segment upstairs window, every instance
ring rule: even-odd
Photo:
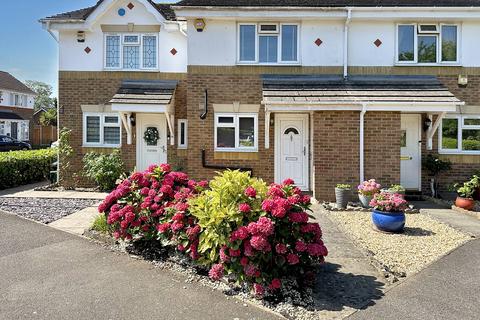
[[[290,63],[299,63],[298,52],[298,37],[299,27],[295,24],[283,24],[269,23],[251,24],[243,23],[239,25],[239,35],[238,48],[239,46],[238,59],[239,63],[254,63],[267,64]]]
[[[396,57],[397,63],[410,64],[416,63],[420,64],[455,63],[459,63],[458,40],[458,35],[459,29],[457,25],[439,24],[399,24],[397,27],[397,52]]]
[[[142,34],[109,34],[105,36],[105,69],[125,69],[129,70],[150,69],[157,69],[158,43],[156,35]]]

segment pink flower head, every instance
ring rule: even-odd
[[[160,193],[161,192],[165,194],[171,195],[173,192],[173,190],[171,186],[167,185],[163,185],[160,189]]]
[[[243,257],[240,259],[240,263],[244,268],[248,263],[249,261],[247,257]]]
[[[251,212],[251,208],[249,204],[245,203],[243,203],[239,205],[239,211],[243,213],[247,213]]]
[[[146,187],[145,187],[140,190],[140,194],[144,196],[148,196],[150,189]]]
[[[263,210],[267,212],[271,212],[275,206],[275,202],[274,201],[270,199],[267,199],[263,201],[262,206],[262,210]]]
[[[203,180],[205,181],[200,181],[198,184],[199,187],[203,188],[207,188],[209,184],[208,181]]]
[[[298,255],[291,253],[287,255],[287,260],[290,265],[295,265],[299,263],[299,259]]]
[[[255,223],[256,222],[251,222],[247,227],[250,234],[255,235],[260,235],[266,237],[271,236],[274,232],[274,226],[273,222],[269,218],[263,217],[262,217]]]
[[[307,246],[304,242],[300,241],[297,241],[295,245],[295,250],[298,252],[303,252],[307,251]]]
[[[220,251],[220,258],[221,262],[229,262],[230,260],[230,258],[226,252],[227,248],[226,246],[223,246]]]
[[[212,280],[217,281],[221,279],[223,277],[224,273],[224,268],[222,264],[216,264],[214,265],[213,265],[209,272],[209,276]]]
[[[271,250],[271,246],[267,239],[265,237],[261,236],[252,236],[250,243],[253,248],[262,252],[270,252]]]
[[[164,224],[159,224],[157,225],[157,229],[159,233],[164,233],[169,230],[171,226],[170,223],[162,223]]]
[[[254,198],[255,198],[257,194],[256,190],[252,187],[251,186],[247,188],[244,193],[247,197]]]
[[[269,289],[274,291],[275,290],[276,290],[280,289],[282,284],[280,279],[276,278],[274,278],[271,283],[269,287]]]
[[[171,166],[168,164],[161,164],[160,167],[164,173],[168,173],[171,172]]]
[[[153,164],[155,165],[150,165],[147,169],[146,171],[150,173],[153,173],[157,167],[157,165]]]
[[[231,241],[242,240],[246,239],[248,236],[248,231],[247,227],[243,226],[241,227],[240,227],[235,231],[232,234],[230,238]]]
[[[286,179],[281,183],[284,185],[294,185],[295,181],[294,183],[294,180],[290,179]]]
[[[309,217],[307,213],[305,212],[293,212],[289,214],[289,220],[294,223],[307,223],[309,219]]]
[[[312,243],[314,244],[308,244],[308,253],[312,256],[320,257],[321,256],[326,256],[328,255],[328,251],[326,247],[323,245],[316,243]]]
[[[237,249],[239,250],[229,249],[229,255],[232,257],[237,257],[241,256],[241,250]]]
[[[287,247],[283,244],[280,243],[275,246],[275,251],[279,254],[285,254],[287,251]]]
[[[254,294],[258,297],[262,297],[264,295],[265,291],[264,287],[260,284],[257,283],[253,284],[253,286]]]
[[[184,226],[184,224],[180,222],[176,222],[178,221],[174,222],[171,226],[171,229],[175,232],[177,232],[181,230]]]
[[[255,255],[252,245],[251,246],[250,241],[247,240],[245,241],[244,242],[244,255],[248,257],[251,257]]]
[[[255,276],[258,270],[253,264],[248,264],[244,267],[244,271],[247,276],[251,277]]]

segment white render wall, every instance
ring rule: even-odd
[[[35,96],[19,92],[15,92],[10,90],[1,89],[0,87],[0,105],[3,106],[9,106],[21,108],[25,108],[32,109],[34,108]],[[27,105],[25,106],[15,106],[14,101],[15,100],[12,100],[11,94],[17,94],[21,96],[26,96],[27,98]]]
[[[100,71],[104,70],[104,35],[101,29],[101,24],[110,25],[126,25],[129,23],[133,23],[137,25],[161,25],[161,23],[140,1],[128,1],[122,0],[115,4],[103,15],[94,23],[90,31],[85,31],[85,42],[81,43],[77,42],[77,30],[59,30],[59,70],[64,71]],[[187,40],[185,36],[178,31],[166,31],[162,26],[158,35],[159,47],[158,58],[159,72],[175,72],[182,73],[186,72],[187,66]],[[118,15],[118,9],[123,7],[126,11],[126,15],[122,17]],[[129,10],[126,5],[131,2],[135,5],[134,10]],[[177,51],[176,55],[172,55],[170,52],[174,47]],[[86,46],[91,49],[90,54],[85,52]]]

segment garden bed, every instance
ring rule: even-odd
[[[394,280],[415,274],[430,264],[471,239],[469,235],[460,232],[423,214],[407,215],[406,227],[404,233],[398,234],[388,234],[377,231],[373,228],[370,212],[334,211],[329,211],[329,217],[348,235],[353,239],[356,244],[368,253],[382,270],[386,276]]]
[[[62,199],[40,198],[0,198],[0,210],[8,212],[30,219],[43,223],[48,224],[88,207],[98,204],[99,200],[73,199]]]

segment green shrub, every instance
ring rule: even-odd
[[[221,247],[226,245],[232,232],[252,221],[256,221],[264,213],[261,207],[267,191],[267,185],[261,180],[251,178],[249,173],[229,170],[222,173],[210,182],[210,190],[206,191],[199,196],[190,200],[190,213],[198,219],[198,223],[202,229],[202,233],[199,240],[198,252],[203,258],[199,261],[207,265],[217,262]],[[239,211],[239,204],[250,202],[251,209],[249,213],[243,213]],[[244,193],[249,186],[256,190],[256,199],[252,200]]]
[[[109,191],[115,188],[117,180],[121,177],[124,172],[124,165],[120,155],[120,150],[116,150],[109,154],[100,154],[93,152],[88,153],[83,157],[84,167],[84,175],[95,182],[101,191]]]
[[[16,151],[0,153],[0,189],[10,188],[44,180],[48,177],[52,164],[56,159],[57,153],[57,149],[41,149],[43,150],[21,151]]]
[[[106,215],[102,214],[99,214],[95,219],[92,225],[92,230],[107,234],[110,230],[109,225],[108,226]]]
[[[347,184],[337,184],[336,187],[338,189],[346,190],[350,190],[351,189],[351,185]]]

